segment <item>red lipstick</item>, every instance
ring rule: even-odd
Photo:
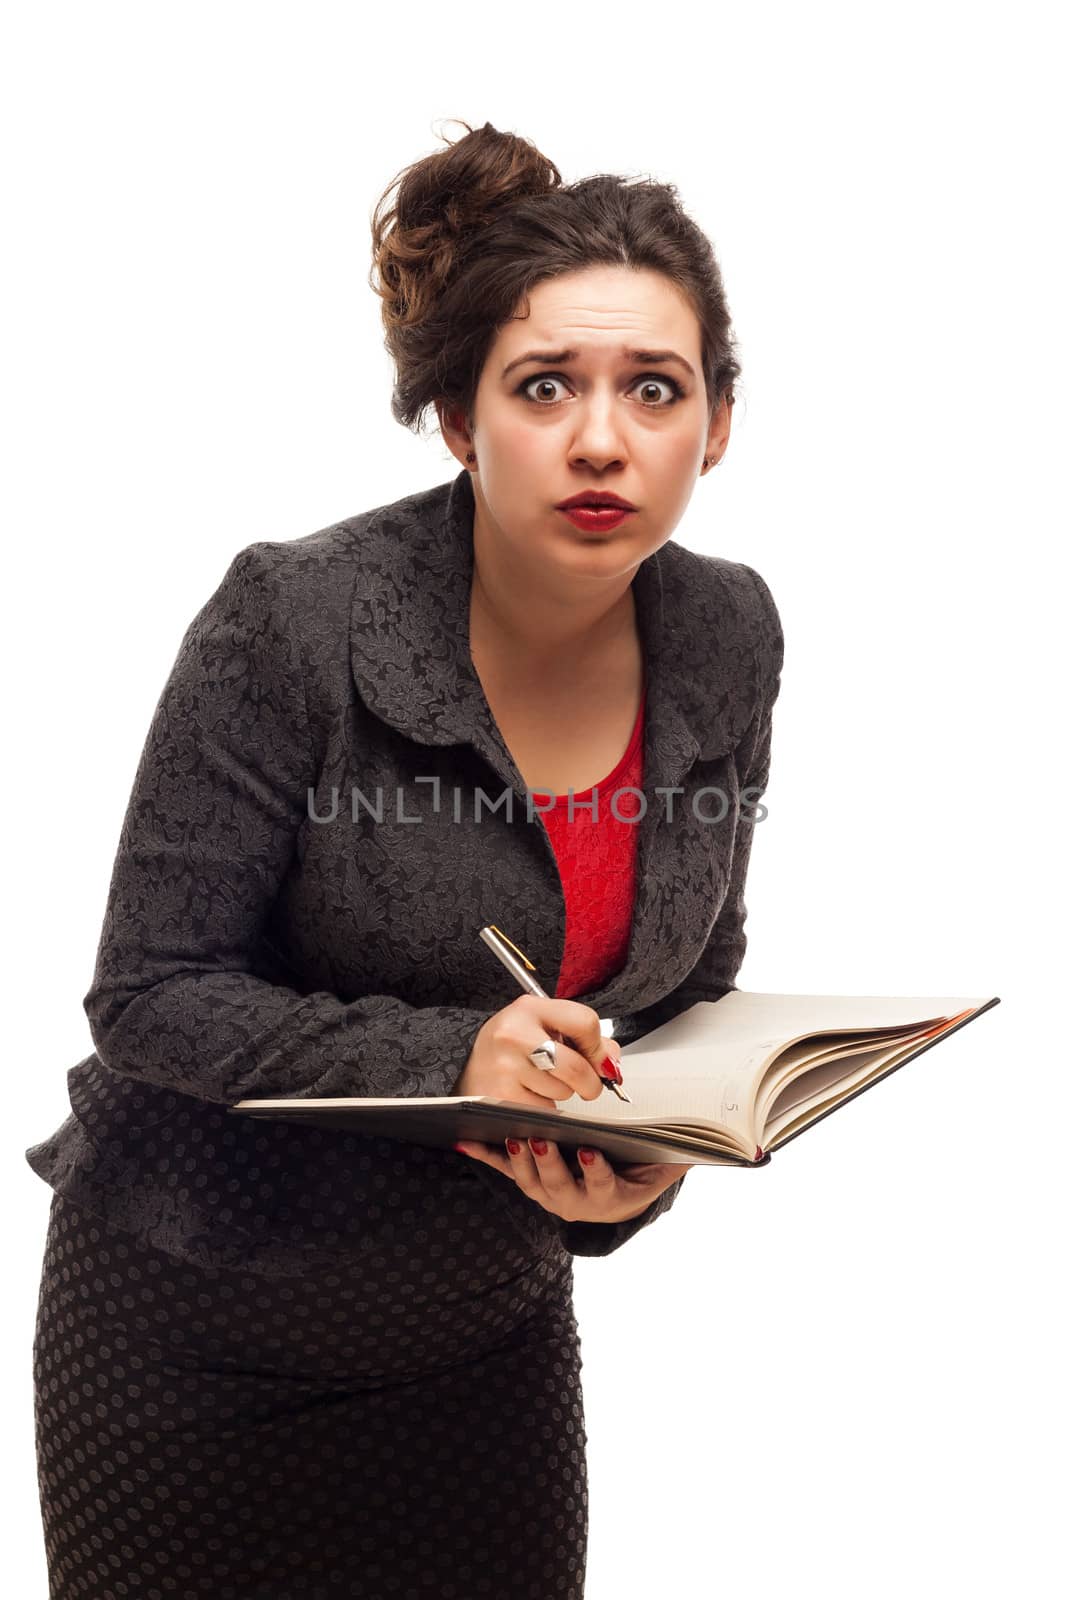
[[[562,509],[562,514],[582,531],[592,532],[609,531],[615,528],[628,516],[634,514],[630,510],[613,505],[596,506],[590,505],[580,505]]]
[[[637,509],[627,500],[609,491],[599,491],[586,489],[557,504],[556,508],[569,518],[576,527],[587,532],[609,531],[619,525],[625,516],[631,514]]]

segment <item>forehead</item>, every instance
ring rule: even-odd
[[[646,270],[598,266],[548,279],[536,284],[528,295],[529,316],[517,314],[500,327],[496,343],[497,352],[504,361],[519,353],[520,349],[567,344],[604,354],[621,355],[625,346],[636,344],[668,344],[690,358],[699,353],[699,326],[695,313],[679,289],[660,274]]]

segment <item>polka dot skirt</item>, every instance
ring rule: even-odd
[[[182,1261],[54,1195],[49,1220],[33,1350],[38,1471],[51,1600],[211,1596],[216,1600],[286,1600],[292,1596],[382,1600],[389,1596],[580,1600],[584,1593],[588,1511],[580,1342],[573,1310],[571,1259],[550,1251],[472,1292],[457,1273],[436,1294],[417,1296],[418,1274],[398,1273],[389,1254],[360,1258],[358,1272],[269,1277]]]

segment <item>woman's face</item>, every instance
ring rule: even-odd
[[[511,320],[500,329],[486,361],[475,397],[473,426],[468,435],[442,417],[443,433],[457,459],[471,470],[478,517],[499,549],[502,545],[520,563],[603,577],[622,575],[666,543],[683,515],[707,454],[721,459],[729,434],[731,409],[724,402],[711,420],[700,362],[700,328],[694,312],[672,284],[655,272],[599,265],[540,283],[529,294],[530,317]],[[556,508],[559,502],[585,490],[611,491],[637,508],[611,531],[583,532]],[[476,465],[465,462],[467,449],[476,452]],[[656,354],[634,358],[633,349]]]

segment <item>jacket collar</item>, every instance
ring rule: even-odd
[[[473,571],[474,494],[469,473],[463,469],[453,480],[393,502],[373,514],[360,533],[360,577],[353,600],[350,634],[351,668],[362,699],[377,716],[411,740],[430,745],[470,742],[519,795],[526,786],[496,725],[472,662],[469,640],[469,602]],[[721,563],[669,543],[641,562],[633,579],[636,615],[644,649],[647,685],[644,789],[680,783],[696,759],[714,760],[736,747],[754,714],[758,689],[753,681],[738,682],[737,665],[719,645],[720,638],[736,639],[736,628],[723,626],[725,609],[737,603]]]

